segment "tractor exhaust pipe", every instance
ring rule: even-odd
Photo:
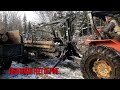
[[[98,31],[94,23],[92,14],[89,10],[87,13],[88,13],[88,17],[90,20],[91,27],[97,35],[98,39],[101,40],[102,38],[102,37]]]

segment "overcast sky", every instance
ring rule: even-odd
[[[37,21],[38,19],[37,20],[38,16],[32,11],[20,11],[20,13],[22,16],[23,18],[24,14],[26,14],[27,20],[28,21]]]

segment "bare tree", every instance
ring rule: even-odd
[[[3,29],[3,19],[2,21],[3,17],[2,13],[0,13],[0,14],[0,30]]]
[[[42,23],[43,21],[44,23],[47,22],[46,19],[45,11],[34,11],[38,16]]]
[[[49,18],[49,22],[50,21],[54,20],[52,18],[54,17],[54,13],[57,11],[47,11],[45,12],[47,16]]]
[[[2,18],[3,16],[3,28],[4,28],[9,31],[14,30],[20,30],[21,33],[23,30],[22,23],[21,16],[18,11],[3,11],[2,14],[3,12]]]
[[[3,29],[7,31],[8,29],[8,22],[7,18],[8,16],[6,12],[3,12]]]
[[[57,11],[34,11],[38,16],[40,18],[41,22],[45,22],[43,23],[48,22],[52,21],[52,19],[54,15],[54,13]]]

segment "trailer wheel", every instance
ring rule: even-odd
[[[27,57],[29,57],[28,52],[29,51],[25,50],[24,51],[23,59],[21,59],[20,63],[25,64],[31,63],[30,62],[31,60]]]
[[[117,51],[114,50],[114,49],[103,46],[96,46],[94,47],[90,47],[85,53],[82,58],[82,59],[80,63],[81,67],[81,72],[83,73],[83,77],[86,79],[120,79],[120,57]]]
[[[7,61],[3,63],[3,68],[4,70],[8,70],[11,66],[12,61]]]
[[[11,67],[11,65],[12,61],[10,60],[6,60],[4,59],[0,64],[0,71],[7,70]]]

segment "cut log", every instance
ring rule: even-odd
[[[41,48],[45,48],[50,49],[48,48],[53,48],[53,46],[49,45],[36,45],[28,44],[24,44],[25,47],[36,47]]]
[[[6,42],[8,39],[7,33],[6,30],[2,29],[1,31],[0,29],[0,40],[2,40],[2,42]]]
[[[2,37],[2,41],[5,42],[8,40],[8,36],[5,34],[3,34]]]
[[[25,39],[24,44],[32,44],[32,40],[26,40]]]
[[[54,42],[52,41],[33,41],[33,44],[42,45],[54,45]],[[23,42],[26,44],[32,44],[32,40],[27,40]]]
[[[45,49],[41,49],[41,52],[45,52],[54,53],[56,50],[54,47],[53,48]]]
[[[21,43],[21,39],[20,35],[19,30],[14,30],[12,31],[8,31],[8,35],[10,40],[15,44],[17,44]]]
[[[41,44],[46,45],[54,45],[54,42],[52,41],[33,41],[33,43],[43,45]]]

